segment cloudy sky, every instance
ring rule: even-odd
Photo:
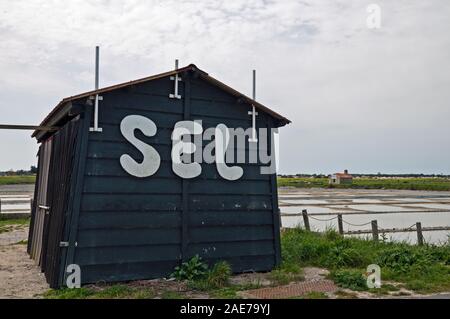
[[[330,173],[348,168],[351,172],[418,173],[450,173],[450,2],[446,0],[369,0],[288,0],[284,1],[240,0],[165,1],[65,0],[0,0],[0,123],[37,124],[64,97],[93,89],[93,57],[95,45],[101,45],[101,85],[106,86],[169,70],[177,57],[182,65],[194,63],[218,79],[245,93],[251,93],[251,71],[254,67],[258,73],[257,99],[292,120],[292,124],[281,129],[281,173]],[[36,162],[37,143],[30,138],[31,132],[0,131],[0,170],[28,168]],[[367,28],[368,6],[372,2],[381,7],[381,25],[379,29]]]

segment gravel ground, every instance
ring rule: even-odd
[[[43,275],[33,261],[28,256],[26,250],[26,245],[20,242],[26,240],[28,235],[28,227],[18,227],[12,231],[0,234],[0,298],[40,298],[40,295],[49,289],[47,284]]]

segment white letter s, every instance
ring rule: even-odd
[[[154,136],[157,131],[157,127],[153,121],[145,117],[137,115],[128,115],[122,121],[120,127],[122,135],[143,154],[144,159],[141,164],[137,162],[130,156],[124,153],[120,158],[120,164],[125,171],[131,175],[141,178],[151,176],[159,169],[160,165],[161,159],[157,151],[151,146],[141,141],[135,137],[134,132],[135,128],[141,130],[143,134],[149,137]]]

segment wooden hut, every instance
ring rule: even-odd
[[[215,163],[199,163],[200,173],[181,177],[173,162],[174,129],[179,122],[200,121],[203,129],[220,126],[235,127],[277,128],[290,123],[288,119],[220,82],[192,64],[169,72],[81,94],[63,99],[40,124],[55,127],[55,131],[36,131],[32,134],[40,144],[38,170],[28,245],[28,253],[39,264],[51,287],[64,287],[69,265],[76,264],[81,268],[81,283],[108,282],[166,277],[180,263],[198,255],[210,264],[222,260],[229,261],[234,272],[268,271],[280,263],[279,217],[276,174],[263,174],[261,168],[267,164],[261,162],[234,164],[242,168],[241,176],[224,178]],[[273,153],[273,134],[267,134],[268,153]]]

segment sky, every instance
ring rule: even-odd
[[[450,173],[450,2],[446,0],[301,0],[270,1],[256,0],[149,1],[145,0],[60,1],[52,0],[0,0],[0,124],[38,124],[62,98],[94,89],[94,47],[101,46],[101,87],[171,70],[176,57],[182,66],[193,63],[214,77],[242,92],[251,95],[252,69],[257,69],[257,100],[290,119],[293,123],[280,129],[280,173],[331,173],[344,170],[361,173]],[[27,169],[36,163],[37,144],[29,131],[0,131],[0,170]],[[366,11],[372,3],[379,8],[379,28],[369,27],[373,11]]]

